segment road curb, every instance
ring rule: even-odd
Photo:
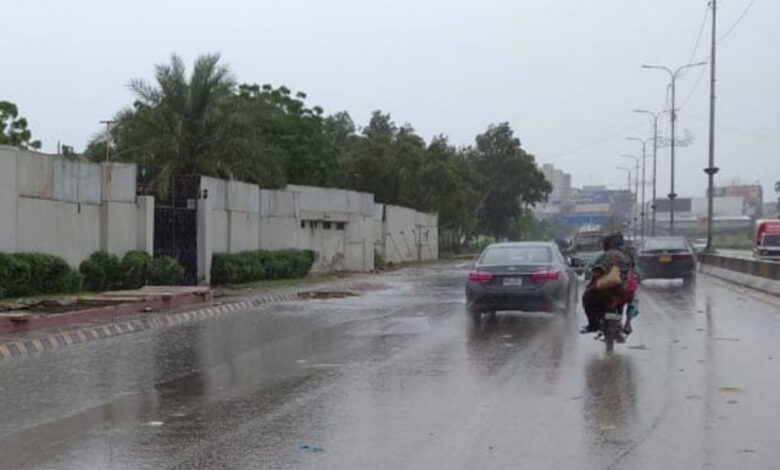
[[[204,307],[194,310],[183,312],[167,314],[163,313],[149,318],[134,319],[103,325],[94,326],[21,339],[0,341],[0,363],[4,362],[17,357],[40,354],[49,351],[53,351],[95,340],[127,334],[134,332],[194,322],[219,317],[231,312],[256,307],[263,304],[296,300],[300,298],[300,292],[295,292],[260,296],[246,300],[213,306]]]
[[[56,314],[24,313],[18,316],[0,316],[0,334],[9,334],[28,333],[35,330],[62,327],[72,324],[100,321],[117,321],[120,317],[124,317],[150,310],[171,309],[183,307],[190,305],[207,303],[213,300],[212,294],[210,290],[202,291],[188,291],[176,293],[158,293],[151,291],[143,297],[133,301]],[[110,300],[112,296],[108,295],[105,300]]]
[[[753,289],[774,295],[780,296],[780,281],[775,280],[734,271],[729,269],[703,264],[701,264],[701,271],[706,274],[728,281],[741,286]]]

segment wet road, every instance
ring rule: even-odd
[[[448,266],[407,270],[378,278],[387,288],[351,298],[270,305],[218,319],[91,342],[54,353],[0,363],[0,469],[504,469],[508,468],[559,469],[777,469],[780,456],[777,431],[780,420],[780,299],[753,293],[701,275],[694,289],[670,282],[648,283],[642,290],[642,311],[630,341],[606,359],[602,344],[575,332],[582,320],[532,314],[502,315],[474,326],[463,312],[463,268]]]

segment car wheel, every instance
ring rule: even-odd
[[[690,286],[694,284],[695,284],[696,278],[694,274],[692,274],[683,277],[683,284],[686,286]]]
[[[477,322],[481,320],[482,312],[480,309],[474,306],[470,306],[466,309],[468,314],[474,321],[478,321]]]

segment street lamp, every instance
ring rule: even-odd
[[[639,210],[639,167],[640,157],[630,154],[622,154],[621,157],[626,158],[631,158],[635,163],[635,187],[634,218],[634,238],[636,238],[638,229],[637,225],[637,221]],[[629,192],[630,190],[630,184],[629,186]]]
[[[631,191],[631,175],[632,171],[630,168],[617,166],[616,169],[627,172],[627,189],[630,197]],[[630,227],[631,219],[631,211],[629,211],[628,216],[629,225]]]
[[[675,148],[676,144],[675,139],[675,123],[677,118],[676,101],[676,82],[681,72],[689,68],[706,65],[708,62],[698,62],[684,65],[673,71],[668,67],[659,65],[642,65],[642,68],[649,69],[657,69],[665,71],[669,74],[671,85],[671,110],[670,114],[671,128],[671,149],[670,153],[671,157],[671,188],[668,196],[670,200],[670,234],[674,235],[674,201],[677,196],[675,192]]]
[[[645,230],[646,201],[645,198],[646,174],[646,146],[649,141],[654,139],[644,139],[636,137],[626,137],[627,140],[635,141],[642,144],[642,156],[641,158],[642,164],[641,207],[640,217],[641,223],[641,241],[644,242]]]
[[[633,113],[648,114],[653,118],[653,165],[652,188],[652,203],[650,207],[652,212],[651,217],[651,236],[656,236],[656,211],[657,207],[656,203],[657,199],[656,185],[657,179],[657,159],[658,137],[658,120],[663,114],[669,112],[667,109],[656,113],[651,111],[640,109],[634,109]]]

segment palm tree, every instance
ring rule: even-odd
[[[143,181],[158,197],[175,199],[177,183],[187,176],[202,175],[230,177],[230,161],[247,149],[248,141],[240,130],[244,128],[241,114],[231,111],[230,100],[236,90],[236,83],[228,67],[219,64],[219,54],[200,55],[195,62],[191,74],[188,78],[181,58],[174,54],[169,64],[156,66],[156,85],[137,79],[130,82],[129,87],[137,97],[132,107],[121,111],[111,132],[115,145],[113,158],[122,161],[136,162],[144,171]]]

